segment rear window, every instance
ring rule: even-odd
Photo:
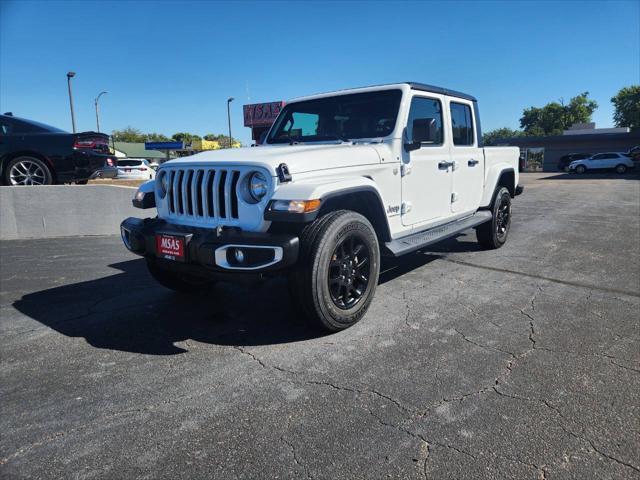
[[[140,160],[118,160],[117,165],[119,166],[130,167],[134,167],[141,166],[144,162]]]
[[[11,133],[17,134],[24,133],[68,133],[63,130],[38,122],[29,120],[25,120],[13,119],[12,124]]]
[[[453,135],[452,134],[454,146],[472,146],[474,143],[474,137],[472,116],[471,107],[468,105],[459,103],[451,102],[450,106]]]

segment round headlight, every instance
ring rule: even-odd
[[[165,171],[161,171],[159,175],[158,183],[159,189],[158,187],[158,191],[160,198],[164,198],[169,188],[169,176]]]
[[[248,184],[250,196],[258,203],[267,193],[268,189],[268,182],[266,177],[263,173],[259,172],[254,172],[249,178]]]

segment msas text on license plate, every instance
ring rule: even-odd
[[[171,260],[180,261],[185,261],[185,241],[184,237],[174,236],[175,235],[158,234],[156,237],[156,252],[159,257]]]

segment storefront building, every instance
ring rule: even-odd
[[[252,138],[255,144],[261,143],[261,137],[266,134],[284,106],[284,101],[273,102],[243,105],[244,126],[251,128]]]
[[[542,137],[531,137],[527,136],[497,139],[496,145],[503,146],[518,146],[521,152],[520,161],[520,170],[525,171],[542,171],[549,172],[558,170],[558,162],[562,156],[574,153],[587,153],[592,154],[608,152],[628,152],[633,148],[640,145],[640,129],[630,130],[626,128],[596,129],[594,125],[592,128],[566,130],[563,135]]]

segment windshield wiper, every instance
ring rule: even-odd
[[[339,140],[343,142],[350,143],[352,142],[352,140],[343,136],[335,134],[330,134],[332,135],[323,135],[323,138],[325,138],[329,140]]]

